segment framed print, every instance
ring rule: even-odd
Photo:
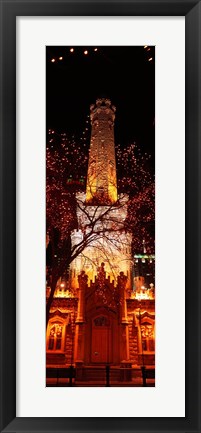
[[[113,35],[123,23],[121,18],[80,19],[76,17],[58,19],[59,27],[53,35],[52,27],[56,28],[55,17],[37,22],[37,38],[33,30],[37,20],[17,18],[20,51],[17,72],[18,89],[26,89],[22,96],[23,106],[18,105],[17,128],[19,140],[18,155],[19,161],[27,155],[32,161],[31,166],[23,163],[19,173],[19,192],[24,211],[19,213],[18,220],[23,227],[18,229],[23,234],[18,252],[18,303],[23,305],[17,327],[18,342],[17,357],[17,414],[23,416],[31,413],[37,416],[49,416],[55,394],[64,384],[68,407],[67,411],[62,394],[58,393],[54,416],[90,416],[94,397],[97,401],[92,415],[99,416],[99,407],[105,416],[128,416],[132,410],[131,387],[135,405],[135,413],[143,417],[144,389],[154,385],[154,347],[142,347],[145,322],[151,333],[154,325],[154,304],[156,300],[156,388],[149,391],[151,398],[145,415],[172,416],[176,414],[184,415],[184,348],[182,334],[184,330],[183,301],[184,250],[182,246],[184,233],[184,139],[178,131],[184,127],[184,49],[184,18],[175,19],[171,24],[171,39],[166,37],[169,31],[170,20],[162,20],[132,17],[126,20],[126,30],[114,46],[105,46]],[[40,169],[44,167],[44,148],[39,125],[45,125],[42,97],[42,89],[38,92],[44,74],[38,66],[34,78],[38,85],[30,89],[29,82],[37,57],[37,67],[45,44],[47,55],[47,161],[46,165],[47,205],[47,322],[46,361],[46,389],[44,385],[43,336],[40,324],[43,320],[45,306],[40,287],[44,286],[44,271],[43,256],[38,264],[39,252],[43,250],[44,238],[40,233],[45,231],[42,207],[45,181],[41,179]],[[156,269],[157,285],[163,287],[155,299],[147,292],[148,277],[153,278],[154,257],[147,257],[149,247],[153,248],[153,237],[147,238],[154,225],[154,187],[150,169],[154,165],[150,157],[151,146],[150,140],[154,131],[153,108],[154,48],[157,44],[157,61],[156,113],[157,119],[156,132],[166,129],[167,117],[174,128],[174,140],[170,128],[164,137],[156,140],[156,156],[160,163],[156,165],[156,247],[159,251]],[[174,294],[174,304],[169,305],[167,296],[162,295],[169,292],[169,281],[164,281],[163,273],[171,255],[172,243],[165,237],[166,229],[161,223],[166,220],[168,201],[176,210],[168,219],[175,242],[179,243],[180,255],[170,266],[177,290]],[[70,215],[74,215],[70,232],[71,241],[70,267],[66,262],[68,248],[62,261],[62,249],[55,244],[52,269],[50,225],[53,217],[54,227],[63,220],[64,227],[64,246],[68,244],[68,223]],[[164,371],[167,367],[166,346],[180,352],[180,370],[171,369],[171,378],[176,373],[174,395],[167,407],[161,407],[162,395],[171,393],[171,386]],[[97,122],[86,125],[78,136],[80,118],[88,114],[87,99],[91,102],[95,99],[95,104],[90,104],[91,112],[100,124],[97,137]],[[174,81],[177,85],[171,93],[166,83],[166,70],[171,54],[174,59]],[[84,196],[87,186],[91,184],[92,172],[95,179],[99,178],[105,195],[100,197],[95,185],[89,189],[89,200]],[[174,321],[170,321],[165,313],[169,308],[181,325],[180,339],[174,339]],[[63,262],[65,274],[60,277],[50,306],[53,276]],[[121,119],[121,105],[128,120],[123,122],[123,136],[114,153],[114,134],[117,141]],[[112,187],[107,193],[105,182],[111,172],[106,163],[101,161],[103,149],[105,160],[112,161],[114,180],[108,184]],[[134,131],[140,130],[141,121],[150,141],[138,137],[134,148],[132,141]],[[27,135],[31,128],[33,145],[28,147],[20,135],[20,130]],[[100,39],[96,46],[82,45],[96,32]],[[163,185],[161,189],[169,198],[166,206],[160,206],[160,191],[157,185]],[[29,299],[33,309],[26,308],[26,281],[29,281]],[[76,266],[71,260],[78,244],[80,254]],[[75,139],[69,142],[70,131],[76,118]],[[59,123],[64,115],[64,128],[60,134],[56,118],[58,112]],[[24,380],[27,364],[33,373],[28,382]],[[32,409],[27,403],[26,394],[32,388]],[[145,25],[149,35],[149,46],[143,44]],[[101,91],[100,86],[112,99],[96,97]],[[118,199],[109,203],[110,193],[117,190]],[[30,242],[32,246],[27,263],[22,251],[28,251]],[[125,174],[121,162],[121,150],[126,157]],[[174,95],[174,103],[171,112],[166,108]],[[23,324],[31,321],[32,325],[27,336],[27,329]],[[171,167],[171,177],[168,183],[166,167]],[[96,118],[100,114],[109,116],[108,121]],[[93,226],[93,213],[98,225],[98,233]],[[26,233],[26,220],[34,228]],[[122,293],[121,280],[125,282],[125,299]],[[76,43],[68,47],[68,34],[72,40]],[[32,203],[39,201],[41,205],[32,209]],[[37,263],[37,273],[33,272],[32,263]],[[20,341],[26,340],[26,350],[20,345]],[[48,116],[54,109],[51,126]],[[86,182],[86,156],[89,160]],[[61,46],[66,28],[65,47]],[[83,178],[79,167],[80,158],[82,162]],[[147,258],[150,269],[144,272]],[[27,189],[32,191],[29,204]],[[121,405],[122,398],[127,400],[127,405]],[[38,126],[32,129],[32,118]],[[106,384],[110,386],[109,393],[105,392]],[[96,80],[91,83],[92,70]],[[90,220],[89,224],[84,222],[88,214]],[[81,251],[85,240],[88,247]],[[129,129],[132,139],[126,139]],[[32,341],[38,342],[32,351]],[[71,385],[77,389],[73,396]],[[153,376],[146,379],[146,371]],[[145,154],[149,145],[148,161]],[[48,43],[41,42],[44,35]],[[146,111],[151,114],[146,121]],[[30,174],[33,168],[37,176]],[[123,178],[123,190],[119,182]],[[86,399],[82,399],[83,387]],[[62,172],[64,185],[61,189]],[[128,200],[126,195],[131,184]],[[180,175],[178,180],[178,164],[180,168]],[[110,148],[110,157],[105,156]],[[111,397],[114,405],[108,404]],[[122,211],[126,217],[122,222]],[[161,40],[164,28],[165,38]],[[55,101],[54,91],[59,100]],[[165,110],[161,104],[165,100]],[[48,404],[42,404],[48,398]],[[69,68],[74,71],[71,76]],[[80,305],[80,294],[83,300]],[[63,97],[67,89],[68,95]]]
[[[200,151],[200,30],[201,10],[200,1],[162,2],[64,2],[51,1],[1,2],[2,30],[2,135],[1,288],[2,346],[1,369],[1,431],[165,431],[200,432],[199,407],[200,385],[200,295]]]
[[[47,152],[46,174],[47,196],[46,204],[47,238],[47,304],[46,387],[72,385],[89,387],[100,386],[120,387],[139,386],[146,380],[146,386],[155,386],[155,310],[154,197],[154,97],[155,93],[154,66],[155,50],[154,46],[102,46],[76,47],[46,46],[47,106]],[[78,121],[84,114],[88,100],[104,91],[116,98],[118,111],[109,98],[101,96],[90,107],[90,112],[87,116],[85,126],[79,130]],[[134,115],[139,133],[147,131],[140,141],[144,141],[144,151],[128,138]],[[77,123],[74,132],[57,132],[64,112],[64,124],[73,125],[73,117]],[[147,121],[140,112],[140,103],[142,108],[147,100]],[[71,251],[67,265],[66,247],[69,243]],[[58,73],[60,78],[60,91],[55,85]],[[133,85],[134,81],[138,82],[139,95]],[[61,235],[58,244],[55,226]],[[133,58],[139,69],[133,69]],[[149,131],[144,126],[145,121],[150,126]],[[121,95],[125,96],[121,109]],[[80,76],[80,69],[84,68],[85,72]],[[73,377],[61,378],[72,373]],[[66,86],[66,78],[72,85]],[[48,126],[53,121],[54,129]],[[54,96],[60,98],[53,103]],[[121,124],[125,142],[121,134]],[[120,132],[114,128],[119,125]],[[58,124],[55,118],[58,112]]]

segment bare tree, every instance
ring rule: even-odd
[[[124,171],[125,155],[117,152],[121,185],[120,186],[124,193],[120,194],[116,203],[108,203],[104,206],[97,199],[90,204],[86,203],[84,194],[85,182],[74,176],[75,168],[80,177],[86,172],[87,156],[83,152],[82,148],[70,142],[65,136],[60,136],[55,143],[55,134],[50,134],[47,150],[47,206],[46,210],[47,218],[47,280],[50,291],[46,308],[46,319],[48,324],[50,310],[58,280],[65,275],[71,263],[80,255],[87,260],[92,258],[87,256],[87,248],[93,248],[100,251],[100,256],[111,264],[111,271],[113,271],[112,262],[113,255],[129,248],[131,244],[131,236],[134,232],[135,242],[137,247],[144,237],[148,241],[149,237],[147,228],[154,220],[154,194],[153,181],[142,163],[140,171],[137,161],[133,159],[134,147],[127,153],[132,161],[130,173],[128,169],[129,165],[127,159],[127,172]],[[72,230],[81,230],[81,236],[79,242],[72,242]],[[94,264],[98,264],[94,252]],[[127,251],[129,256],[132,251]],[[129,194],[125,193],[126,189]]]

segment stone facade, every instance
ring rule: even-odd
[[[106,274],[104,270],[104,264],[102,264],[98,274],[95,278],[95,282],[88,283],[88,279],[84,270],[79,277],[79,286],[77,290],[77,294],[68,298],[55,297],[52,305],[47,335],[47,363],[49,366],[54,365],[68,365],[72,364],[82,366],[86,366],[110,363],[112,365],[120,366],[127,361],[134,367],[144,365],[154,365],[155,359],[155,351],[154,347],[155,335],[155,302],[154,298],[151,294],[149,299],[140,299],[135,292],[128,292],[126,289],[126,282],[127,278],[122,272],[119,276],[117,286],[114,285],[114,281],[110,282],[110,278]],[[63,330],[61,346],[52,348],[49,345],[51,328],[56,324],[62,326]]]

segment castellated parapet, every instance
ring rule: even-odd
[[[92,104],[90,107],[90,115],[91,123],[93,126],[94,122],[98,122],[103,121],[107,122],[111,122],[111,124],[114,124],[116,108],[114,105],[111,105],[111,101],[108,99],[101,98],[96,100],[96,104]]]

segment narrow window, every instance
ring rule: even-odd
[[[49,335],[48,350],[61,350],[62,345],[62,341],[63,327],[61,324],[53,324],[50,328]]]

